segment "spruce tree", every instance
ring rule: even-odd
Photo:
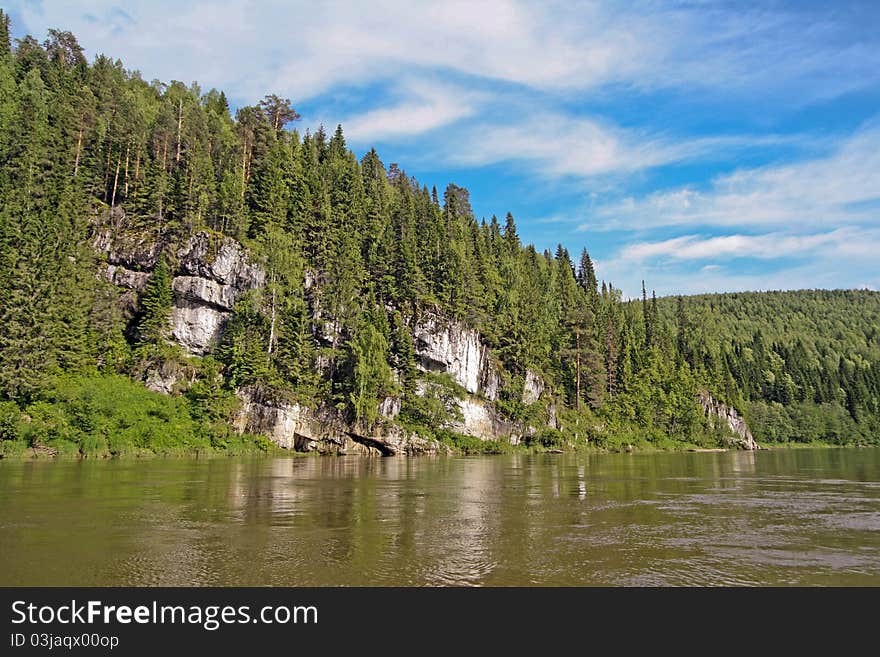
[[[8,57],[11,53],[10,16],[0,9],[0,58]]]
[[[167,259],[163,256],[158,261],[151,275],[141,296],[141,315],[138,325],[139,344],[146,346],[162,345],[168,338],[170,330],[170,316],[172,301],[172,280],[171,271]]]

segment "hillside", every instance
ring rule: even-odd
[[[845,354],[849,358],[858,358],[871,362],[880,361],[880,292],[865,290],[798,290],[697,295],[683,297],[684,306],[691,321],[708,342],[716,344],[750,341],[759,330],[765,341],[791,344],[800,340],[809,356],[818,359],[826,355]],[[675,322],[677,302],[676,297],[658,298],[661,317],[668,322]]]
[[[833,440],[855,430],[849,422],[857,419],[867,441],[876,430],[877,396],[880,382],[880,293],[866,290],[802,290],[701,295],[658,300],[659,315],[664,322],[680,326],[684,317],[685,329],[676,333],[685,339],[686,351],[695,354],[716,371],[719,386],[733,403],[744,409],[755,433],[767,441],[796,435],[800,440]]]
[[[359,158],[347,147],[341,125],[332,133],[293,130],[298,115],[289,100],[273,95],[233,113],[222,91],[144,79],[106,56],[87,63],[73,34],[52,30],[44,43],[28,37],[11,46],[6,17],[0,17],[0,281],[0,450],[19,453],[26,446],[104,456],[151,450],[266,447],[259,434],[288,449],[390,453],[449,450],[496,451],[524,444],[534,448],[639,444],[670,447],[751,445],[734,412],[744,413],[758,440],[852,443],[878,440],[877,296],[861,292],[730,295],[624,303],[612,285],[599,284],[586,247],[573,257],[563,245],[544,253],[520,241],[514,216],[476,218],[466,189],[450,183],[441,194],[422,185],[394,163],[386,166],[374,149]]]

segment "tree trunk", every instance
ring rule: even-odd
[[[176,163],[179,163],[181,154],[181,142],[182,120],[182,98],[179,101],[179,111],[178,118],[177,135],[176,158]]]
[[[271,356],[275,339],[275,332],[277,312],[276,311],[276,293],[274,276],[273,274],[272,287],[271,316],[270,331],[268,350],[268,354]]]
[[[117,163],[115,171],[113,187],[111,199],[111,208],[115,206],[115,201],[119,176],[121,160],[121,152],[117,159]]]
[[[580,332],[576,330],[576,379],[577,409],[580,410],[581,406],[581,367],[580,344]]]
[[[130,141],[126,144],[126,153],[124,169],[124,194],[126,198],[128,197],[129,187],[129,175],[128,177],[129,167]]]

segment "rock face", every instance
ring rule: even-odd
[[[242,401],[242,405],[234,423],[235,428],[239,431],[265,435],[281,447],[306,451],[315,450],[315,443],[325,443],[342,447],[347,431],[345,424],[338,421],[334,414],[327,410],[315,409],[268,399],[257,390],[243,389],[237,392]]]
[[[206,232],[195,233],[174,255],[178,263],[172,283],[173,297],[171,316],[171,334],[173,339],[192,355],[205,355],[216,345],[237,299],[246,291],[263,287],[266,275],[260,266],[252,262],[238,243],[230,238],[213,237]],[[108,263],[105,273],[106,278],[117,286],[138,291],[143,290],[166,245],[160,237],[146,238],[138,231],[126,232],[109,228],[97,234],[93,242],[95,248],[106,253]]]
[[[238,243],[229,238],[213,239],[203,231],[192,236],[186,245],[178,251],[181,275],[174,277],[172,284],[174,298],[171,315],[172,337],[189,352],[200,356],[211,351],[218,341],[236,300],[247,291],[262,287],[265,282],[265,273],[260,266],[250,261]]]
[[[431,314],[421,318],[413,328],[413,336],[419,367],[423,371],[446,372],[470,394],[479,394],[488,400],[497,400],[500,383],[500,377],[491,359],[490,351],[482,342],[478,333],[458,323],[446,321],[436,315]]]
[[[755,450],[759,449],[745,421],[736,410],[715,400],[708,392],[704,391],[700,393],[700,402],[706,415],[720,421],[739,437],[736,441],[736,447],[747,450]]]
[[[153,270],[161,254],[168,247],[165,239],[159,234],[146,230],[128,230],[125,226],[125,213],[119,206],[109,210],[101,229],[95,235],[92,242],[93,248],[97,251],[105,253],[109,264],[140,272]]]
[[[135,290],[139,292],[143,290],[150,275],[148,272],[131,270],[119,265],[108,264],[105,273],[107,280],[117,286]]]
[[[202,232],[194,233],[186,242],[175,247],[160,233],[125,227],[125,214],[117,207],[106,216],[93,240],[94,247],[107,256],[106,279],[125,291],[132,314],[136,309],[136,294],[143,290],[164,251],[174,274],[172,281],[171,338],[191,355],[204,356],[217,346],[236,302],[244,293],[265,286],[265,272],[235,240]],[[268,398],[256,390],[241,390],[242,407],[234,423],[237,431],[263,434],[282,447],[304,451],[374,454],[432,453],[448,450],[445,446],[402,429],[391,423],[401,410],[399,397],[384,398],[378,408],[382,420],[371,430],[351,426],[332,407],[311,408]],[[498,399],[502,381],[492,355],[477,331],[433,313],[421,316],[412,329],[417,361],[422,372],[447,372],[468,394],[455,402],[461,418],[449,422],[450,429],[485,440],[506,439],[516,444],[528,429],[506,420],[490,403]],[[172,395],[192,377],[177,369],[160,366],[147,373],[145,384],[153,390]],[[527,404],[537,401],[544,391],[544,383],[536,373],[528,371],[522,400]],[[321,317],[319,306],[314,307],[318,338],[332,339],[335,329],[331,319]],[[322,283],[320,275],[306,271],[305,287],[307,294]]]
[[[366,433],[351,427],[332,409],[324,408],[313,409],[300,405],[268,399],[256,389],[242,389],[237,392],[243,403],[234,424],[237,431],[264,434],[281,447],[303,451],[315,451],[321,453],[348,453],[390,456],[402,454],[435,453],[446,451],[440,443],[407,432],[399,427],[391,425]]]
[[[545,382],[533,371],[527,368],[524,387],[523,398],[523,403],[527,404],[531,404],[537,401],[543,393],[545,388]]]
[[[489,404],[475,397],[469,397],[458,401],[458,409],[463,420],[450,422],[449,428],[461,433],[479,438],[483,440],[508,440],[513,444],[518,444],[521,438],[522,431],[520,426],[506,420]]]

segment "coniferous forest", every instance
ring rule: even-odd
[[[365,431],[388,422],[465,450],[506,449],[501,441],[480,441],[443,427],[461,386],[420,366],[412,328],[426,314],[477,332],[499,374],[498,395],[485,402],[510,423],[538,427],[523,440],[532,449],[578,446],[710,447],[725,444],[724,429],[709,420],[700,400],[707,395],[741,413],[759,443],[876,443],[880,434],[880,294],[868,291],[800,291],[655,298],[648,280],[640,299],[628,300],[595,270],[587,249],[542,251],[521,241],[513,215],[475,217],[466,188],[430,189],[372,150],[359,158],[347,147],[342,127],[301,131],[292,101],[273,95],[233,112],[223,92],[177,82],[148,81],[103,54],[89,64],[73,34],[52,29],[43,42],[29,36],[12,43],[8,15],[0,14],[0,445],[6,456],[39,447],[59,453],[112,456],[147,451],[268,449],[269,440],[234,428],[242,389],[259,390],[263,398],[310,407],[327,407]],[[179,273],[178,248],[199,232],[215,245],[233,239],[264,271],[264,282],[237,297],[216,347],[203,354],[188,353],[171,339],[172,278]],[[128,298],[106,276],[108,255],[95,242],[104,234],[123,235],[156,256],[142,270],[146,283]],[[170,395],[153,392],[144,384],[158,370],[170,367],[183,371]],[[529,377],[541,379],[543,391],[537,401],[523,395]],[[393,420],[379,412],[384,399],[400,401]]]

